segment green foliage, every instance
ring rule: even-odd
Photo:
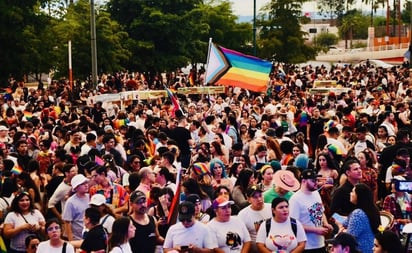
[[[206,4],[198,0],[190,0],[179,2],[169,0],[154,2],[150,2],[135,0],[128,1],[120,0],[110,0],[108,4],[108,9],[114,19],[118,21],[130,36],[131,40],[127,45],[133,56],[127,63],[126,68],[154,72],[168,70],[174,70],[178,67],[183,67],[191,63],[206,62],[207,51],[209,38],[221,45],[232,49],[245,51],[245,45],[252,40],[252,30],[250,24],[237,24],[237,18],[232,12],[230,1],[212,1]]]
[[[43,61],[47,61],[47,59],[40,59],[43,55],[42,49],[48,42],[41,39],[38,35],[43,35],[48,21],[42,13],[36,12],[35,7],[38,2],[33,0],[21,1],[12,1],[0,0],[0,80],[4,81],[11,75],[18,79],[22,78],[24,74],[43,69],[39,67],[34,69],[33,66],[36,62]]]
[[[345,38],[345,36],[348,36],[352,38],[350,39],[366,39],[368,35],[367,33],[369,24],[369,17],[362,14],[360,11],[356,10],[352,10],[344,15],[341,25],[339,27],[339,34],[341,38]]]
[[[72,52],[73,72],[75,77],[83,79],[88,77],[91,72],[90,14],[90,3],[86,0],[80,0],[70,5],[64,17],[60,20],[55,20],[53,27],[53,31],[58,37],[60,42],[57,46],[58,56],[59,61],[56,64],[57,76],[68,76],[68,52],[67,43],[70,39],[72,43]],[[122,30],[119,24],[111,19],[109,13],[99,8],[96,17],[97,56],[98,62],[98,70],[102,70],[107,73],[111,73],[123,69],[124,64],[132,54],[125,48],[124,43],[128,38],[128,34]]]
[[[403,9],[401,13],[401,22],[407,24],[411,24],[411,14],[412,16],[411,9],[411,3],[410,1],[406,1],[404,4]]]
[[[260,31],[260,37],[259,44],[261,57],[271,59],[275,61],[287,63],[300,63],[314,58],[316,53],[315,49],[305,44],[304,35],[305,33],[301,31],[299,21],[301,14],[302,5],[304,1],[285,0],[273,0],[265,7],[269,14],[260,17],[259,25],[263,28]]]
[[[108,0],[106,5],[96,7],[96,23],[98,74],[109,73],[124,69],[136,70],[154,73],[161,71],[173,71],[178,67],[183,67],[190,63],[206,62],[209,37],[219,45],[248,54],[253,54],[253,31],[251,23],[239,23],[233,12],[230,0],[192,0],[178,1],[172,0],[152,1],[130,0]],[[76,79],[86,79],[91,73],[90,5],[88,0],[38,0],[12,1],[0,0],[0,79],[5,80],[10,74],[19,79],[25,74],[31,74],[35,76],[52,71],[56,74],[55,78],[68,76],[68,40],[72,42],[72,52],[73,72]],[[270,3],[267,8],[269,14],[260,16],[257,25],[258,36],[257,49],[259,57],[293,63],[305,61],[315,57],[315,50],[305,44],[304,33],[300,29],[300,24],[310,20],[301,16],[301,7],[304,0],[278,0]]]
[[[355,2],[355,0],[318,0],[317,3],[318,9],[320,14],[327,18],[336,17],[338,20],[339,24],[341,20],[345,13],[345,10],[350,9],[351,7]]]
[[[380,16],[376,17],[374,19],[374,25],[375,27],[380,26],[385,26],[386,24],[386,17]]]
[[[367,47],[367,43],[358,41],[356,41],[355,43],[354,41],[352,48],[365,48]]]
[[[330,46],[338,43],[339,39],[335,34],[324,32],[325,33],[320,33],[320,34],[316,36],[315,40],[315,44],[320,45],[318,46],[328,47]]]

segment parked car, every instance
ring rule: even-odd
[[[345,49],[336,47],[337,46],[329,46],[329,49],[328,54],[341,54],[345,52]]]
[[[356,63],[355,67],[364,66],[372,66],[376,68],[381,68],[388,69],[393,67],[394,65],[387,63],[381,60],[377,60],[371,59],[373,60],[366,60],[360,61],[357,65]]]

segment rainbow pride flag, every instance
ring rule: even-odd
[[[20,165],[16,164],[11,170],[11,173],[15,175],[20,175],[23,171],[22,167]]]
[[[33,116],[32,112],[26,111],[23,112],[25,118],[28,120],[30,120]]]
[[[272,69],[272,63],[253,56],[242,54],[242,53],[219,46],[212,43],[209,51],[208,64],[206,75],[205,82],[211,84],[218,84],[228,86],[235,86],[257,92],[265,92],[267,89],[267,85],[269,81],[269,74]]]
[[[129,120],[127,119],[116,119],[114,123],[114,127],[117,129],[120,129],[121,126],[126,126],[129,122]]]
[[[175,115],[175,113],[178,109],[179,110],[183,112],[178,101],[172,92],[168,87],[164,85],[164,89],[166,90],[167,94],[173,105],[172,113],[172,117],[176,116]]]

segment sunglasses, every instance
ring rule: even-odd
[[[39,244],[34,244],[30,245],[30,247],[32,250],[37,249]]]
[[[183,223],[184,222],[188,223],[193,221],[192,220],[191,218],[187,218],[185,219],[181,219],[179,220]]]

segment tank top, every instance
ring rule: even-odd
[[[135,236],[129,240],[129,243],[131,247],[133,253],[154,253],[155,251],[156,243],[156,239],[155,228],[156,228],[154,219],[152,216],[148,216],[149,218],[149,223],[145,225],[142,225],[136,222],[135,221],[134,219],[130,217],[133,224],[136,228]]]

